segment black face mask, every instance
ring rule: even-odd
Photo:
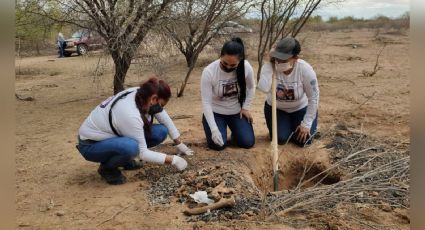
[[[158,104],[160,103],[153,105],[152,104],[149,108],[148,114],[152,116],[155,114],[159,113],[163,111],[163,108]]]
[[[228,68],[222,64],[220,63],[221,66],[224,72],[229,73],[235,70],[236,70],[237,67],[233,68]]]

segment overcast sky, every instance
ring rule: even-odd
[[[371,18],[379,14],[390,17],[397,17],[410,10],[410,0],[345,0],[344,2],[327,6],[323,6],[317,10],[316,15],[321,15],[324,19],[328,19],[331,16],[336,16],[340,18],[347,16],[352,16],[356,18],[364,18],[366,19]]]

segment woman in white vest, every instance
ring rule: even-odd
[[[276,83],[277,125],[278,131],[278,144],[285,144],[288,140],[300,146],[305,146],[305,144],[310,144],[317,128],[317,121],[319,97],[319,88],[316,74],[311,65],[298,57],[301,50],[300,44],[295,38],[287,37],[279,41],[276,46],[270,53],[270,63],[266,63],[262,68],[258,85],[258,89],[268,94],[266,100],[264,107],[264,112],[270,138],[272,135],[272,122],[271,91],[273,71],[275,71]]]
[[[97,106],[84,121],[79,130],[79,143],[77,147],[84,158],[89,161],[101,163],[98,172],[107,183],[112,184],[124,184],[126,180],[119,167],[129,170],[141,168],[141,163],[135,159],[138,155],[143,161],[161,164],[170,164],[174,166],[179,170],[183,170],[187,167],[187,163],[183,158],[176,155],[167,155],[163,153],[150,150],[149,148],[159,144],[165,140],[168,134],[173,140],[178,152],[187,155],[192,155],[194,152],[181,142],[179,132],[169,116],[163,108],[167,103],[171,95],[170,87],[162,80],[155,78],[151,78],[139,87],[130,88],[107,99]],[[160,124],[153,124],[153,118],[156,118]]]

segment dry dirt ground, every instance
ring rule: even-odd
[[[93,108],[112,93],[112,61],[96,53],[89,56],[59,59],[54,56],[35,57],[16,59],[16,98],[16,203],[17,211],[16,228],[29,229],[287,229],[298,228],[325,229],[409,229],[408,209],[404,208],[352,205],[338,206],[327,216],[316,216],[315,224],[307,221],[302,225],[293,225],[277,215],[246,206],[244,200],[248,195],[271,189],[269,154],[270,143],[263,114],[264,94],[258,90],[251,111],[253,115],[256,144],[254,148],[247,150],[230,147],[221,152],[207,150],[201,121],[200,76],[203,66],[218,56],[215,52],[202,57],[189,82],[184,97],[171,99],[166,108],[181,132],[183,140],[195,151],[194,156],[186,157],[190,165],[185,173],[179,173],[170,167],[146,164],[144,169],[124,172],[129,182],[119,186],[110,186],[103,182],[97,172],[97,164],[85,161],[75,147],[78,129],[80,125]],[[378,142],[398,143],[405,146],[409,146],[409,82],[408,73],[410,69],[408,52],[409,38],[402,34],[381,32],[377,37],[375,31],[358,30],[333,32],[310,32],[299,35],[302,46],[302,57],[315,68],[320,86],[319,129],[321,135],[309,148],[301,149],[290,144],[279,147],[281,172],[279,190],[292,189],[297,183],[296,162],[302,156],[306,159],[328,166],[334,160],[329,143],[333,141],[335,127],[363,134]],[[180,190],[186,188],[186,194],[194,189],[213,187],[225,179],[228,186],[234,188],[239,211],[228,210],[218,216],[186,217],[182,212],[191,204]],[[185,64],[182,58],[176,56],[168,58],[161,68],[165,68],[166,78],[173,87],[173,95],[185,73]],[[129,71],[125,84],[135,85],[151,76],[152,72],[135,63]],[[373,70],[378,53],[385,41],[386,45],[379,59],[380,70],[373,76],[365,77],[361,72]],[[335,213],[356,213],[358,221],[344,222]],[[170,154],[175,154],[168,139],[159,149]],[[256,71],[257,67],[254,55],[248,58]],[[195,182],[209,177],[210,181],[191,186]],[[255,47],[255,38],[248,42],[248,47]],[[247,50],[249,54],[254,54],[255,50]],[[303,216],[302,212],[294,215]]]

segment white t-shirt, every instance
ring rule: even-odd
[[[135,102],[135,98],[138,87],[133,87],[121,92],[116,95],[110,97],[97,106],[84,121],[79,130],[80,139],[85,140],[89,139],[92,140],[99,141],[114,137],[117,137],[112,130],[109,123],[109,112],[112,102],[119,96],[128,91],[132,91],[132,92],[117,102],[112,109],[112,123],[117,132],[122,136],[130,137],[138,141],[140,158],[145,161],[159,163],[163,164],[165,160],[165,154],[149,150],[147,146],[143,127],[144,123]],[[169,136],[173,139],[177,139],[180,135],[178,130],[165,110],[154,115],[155,118],[168,129]],[[145,115],[149,121],[153,118],[149,115]]]
[[[216,113],[226,115],[240,114],[241,108],[238,98],[240,90],[237,82],[236,71],[234,71],[227,73],[220,68],[220,60],[218,59],[204,68],[201,79],[201,92],[203,107],[203,112],[211,130],[218,129],[214,119],[213,112]],[[245,60],[246,98],[242,108],[248,111],[255,94],[255,83],[253,69],[247,60]]]
[[[312,66],[302,59],[297,59],[297,60],[291,73],[287,75],[282,72],[276,72],[276,104],[277,108],[286,112],[291,113],[299,110],[307,106],[307,111],[301,124],[304,127],[310,129],[314,119],[315,119],[317,113],[319,100],[319,90],[317,78]],[[258,83],[258,89],[268,94],[267,95],[266,100],[269,105],[271,105],[271,90],[273,69],[271,63],[267,63],[263,65],[260,75],[260,79]]]

